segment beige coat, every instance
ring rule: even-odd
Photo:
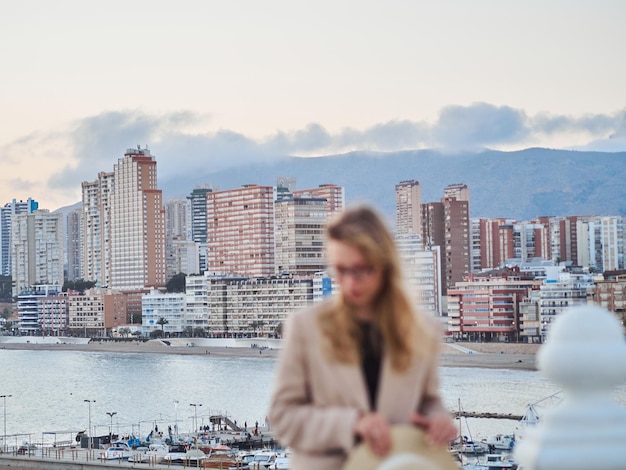
[[[281,352],[269,413],[270,423],[280,442],[292,450],[292,468],[296,470],[340,469],[355,441],[353,427],[359,413],[369,409],[366,384],[360,365],[348,365],[328,360],[321,348],[322,340],[318,322],[319,315],[330,304],[324,304],[292,315],[287,323],[284,348]],[[427,414],[435,409],[444,410],[439,396],[438,367],[437,362],[426,363],[416,360],[415,365],[402,374],[393,371],[389,359],[383,359],[376,409],[387,417],[391,423],[408,423],[413,410]],[[439,343],[438,334],[432,333],[432,348],[437,348]]]

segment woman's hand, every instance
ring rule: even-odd
[[[389,423],[385,417],[379,413],[373,412],[369,412],[361,415],[357,420],[354,426],[354,433],[367,443],[372,452],[377,456],[382,457],[388,454],[391,449],[391,435]]]
[[[439,445],[448,444],[457,437],[458,431],[451,416],[445,412],[437,412],[428,415],[424,415],[417,413],[412,413],[411,420],[413,424],[422,428],[426,431],[426,441],[431,445]]]

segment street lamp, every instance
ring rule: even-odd
[[[194,412],[195,419],[194,420],[194,432],[197,432],[197,407],[202,406],[202,404],[200,404],[190,403],[190,406],[193,406],[195,411]]]
[[[0,395],[0,398],[2,398],[4,403],[4,424],[3,445],[3,450],[5,453],[7,449],[6,446],[6,439],[7,435],[6,426],[6,398],[11,397],[13,396],[11,395]]]
[[[95,403],[97,401],[95,400],[90,400],[86,399],[83,401],[88,403],[88,430],[89,434],[88,439],[88,449],[91,450],[92,448],[92,441],[91,420],[91,403]]]
[[[113,443],[112,442],[112,426],[113,416],[117,414],[117,412],[106,412],[106,413],[110,418],[110,425],[109,440],[109,444]]]

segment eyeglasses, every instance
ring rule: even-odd
[[[346,278],[344,277],[349,276],[356,280],[360,280],[370,276],[375,272],[375,267],[371,265],[361,265],[359,266],[350,267],[338,266],[330,266],[328,269],[329,274],[333,277],[339,279]]]

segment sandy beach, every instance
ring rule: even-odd
[[[53,343],[0,342],[0,349],[35,350],[60,350],[102,352],[195,355],[202,355],[218,357],[253,357],[261,359],[277,357],[280,350],[275,348],[222,347],[216,346],[200,346],[192,347],[170,346],[160,341],[153,340],[144,342],[137,342],[93,341],[87,344]],[[526,344],[496,343],[442,343],[440,364],[445,367],[468,367],[536,370],[536,353],[540,345]]]

